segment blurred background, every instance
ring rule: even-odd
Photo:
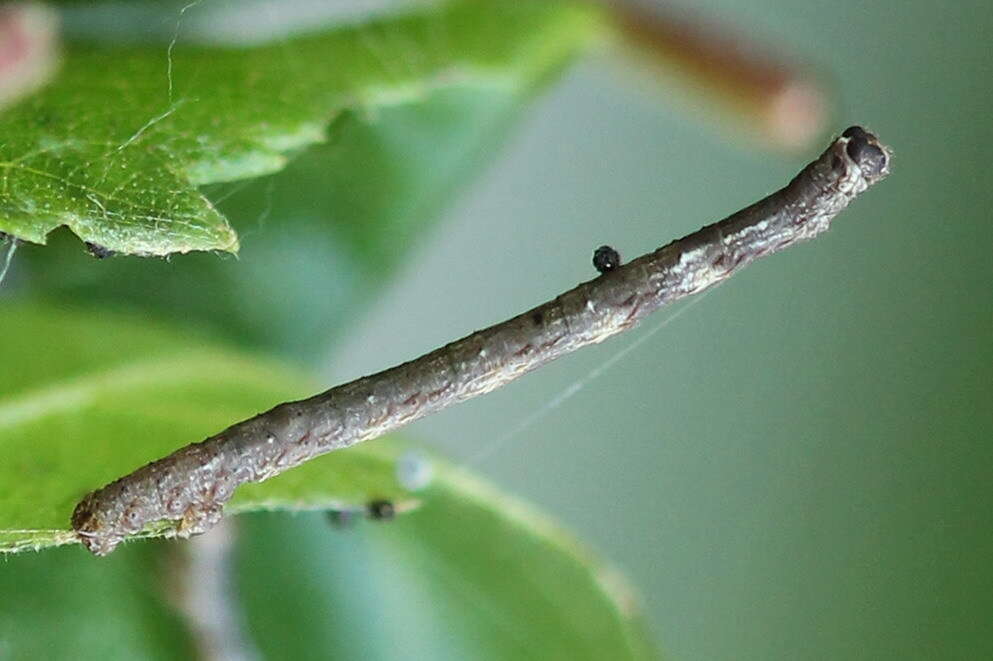
[[[894,149],[892,177],[858,199],[819,240],[760,262],[696,302],[661,313],[631,333],[568,357],[499,391],[415,424],[406,433],[549,512],[621,567],[640,594],[653,632],[668,659],[972,659],[993,657],[993,447],[993,304],[988,151],[993,140],[989,111],[993,14],[978,0],[942,7],[916,0],[899,3],[708,0],[665,7],[681,16],[705,18],[812,74],[826,92],[824,132],[796,150],[769,149],[761,136],[710,118],[711,109],[613,50],[585,57],[530,107],[489,162],[445,209],[438,225],[417,234],[416,248],[372,299],[366,274],[347,263],[356,243],[346,236],[339,254],[302,252],[307,236],[281,246],[269,205],[296,195],[291,178],[274,178],[244,195],[252,223],[241,227],[243,261],[223,263],[260,274],[289,249],[299,262],[290,284],[327,283],[299,324],[289,299],[282,339],[306,331],[322,359],[306,359],[332,384],[391,366],[533,306],[594,275],[591,251],[606,242],[630,259],[731,213],[784,184],[848,124],[863,124]],[[387,527],[330,541],[300,516],[295,547],[314,561],[307,568],[327,603],[348,601],[353,618],[326,625],[343,657],[434,658],[453,649],[444,625],[424,610],[434,591],[397,550]],[[75,252],[54,271],[36,267],[26,246],[9,278],[21,291],[85,291],[93,266],[73,238],[61,237],[51,249]],[[251,308],[245,289],[213,305],[251,334],[252,320],[275,312]],[[261,591],[247,596],[250,620],[261,622],[267,605]],[[69,34],[107,29],[67,13]],[[391,244],[359,246],[384,257],[411,237],[400,232]],[[179,259],[139,265],[144,273],[196,263]],[[255,279],[262,297],[288,284]],[[600,374],[608,360],[643,339],[643,343]],[[178,302],[192,282],[175,275]],[[240,191],[227,187],[217,193],[237,205]],[[250,260],[256,239],[271,251]],[[316,3],[298,3],[305,18]],[[444,99],[433,111],[448,116]]]
[[[989,167],[993,16],[985,2],[963,2],[941,8],[918,0],[894,3],[709,0],[683,5],[761,43],[815,65],[833,85],[831,132],[859,122],[875,131],[895,152],[892,177],[863,196],[819,240],[757,264],[708,295],[571,398],[479,460],[477,454],[661,322],[653,318],[637,331],[567,358],[495,393],[417,423],[410,431],[555,515],[623,568],[642,595],[661,645],[671,659],[973,659],[993,656],[993,269]],[[802,154],[778,155],[666,103],[667,94],[616,58],[600,57],[576,65],[526,116],[497,161],[456,205],[391,288],[327,362],[331,382],[384,368],[534,305],[591,275],[592,248],[607,242],[631,258],[728,214],[783,184],[824,147],[816,138]]]

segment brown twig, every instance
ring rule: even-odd
[[[458,402],[491,391],[556,358],[631,328],[651,312],[723,281],[754,260],[825,232],[833,218],[863,191],[889,174],[889,152],[873,135],[852,126],[784,188],[721,221],[708,226],[626,264],[613,266],[602,274],[521,315],[475,333],[407,363],[334,388],[305,400],[285,403],[227,429],[201,443],[190,445],[86,496],[75,509],[71,522],[84,546],[99,556],[110,552],[126,537],[159,520],[179,521],[171,534],[182,537],[204,532],[221,519],[223,505],[240,483],[265,480],[312,458],[381,435]]]

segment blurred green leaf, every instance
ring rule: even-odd
[[[352,530],[332,530],[317,516],[305,514],[293,517],[265,515],[244,516],[237,574],[251,633],[266,659],[330,658],[403,659],[471,658],[476,659],[655,659],[656,653],[646,635],[637,599],[622,577],[540,513],[460,471],[435,460],[433,484],[417,494],[422,506],[390,523],[361,522]]]
[[[80,548],[65,548],[4,558],[0,573],[0,658],[13,661],[91,659],[131,661],[135,659],[159,660],[193,658],[193,646],[183,623],[167,602],[170,576],[161,544],[142,544],[129,547],[98,563]]]
[[[234,353],[201,338],[167,332],[122,316],[104,313],[99,315],[7,304],[3,311],[3,349],[0,369],[0,549],[4,552],[74,542],[67,525],[75,503],[86,493],[184,445],[206,437],[235,422],[288,399],[310,395],[318,389],[310,381],[266,361]],[[276,508],[287,509],[361,505],[374,498],[404,499],[392,458],[384,454],[387,444],[361,446],[332,454],[259,485],[249,485],[239,490],[231,504],[231,511]]]
[[[93,260],[68,233],[56,233],[47,247],[23,246],[18,255],[31,286],[70,300],[117,305],[124,303],[188,325],[205,325],[239,342],[313,360],[354,319],[439,215],[439,210],[494,145],[521,105],[519,97],[497,89],[453,88],[435,91],[418,102],[383,109],[374,116],[346,113],[334,124],[331,141],[308,149],[279,173],[244,185],[211,186],[207,193],[243,236],[240,259],[223,259],[213,254],[192,254],[165,261],[128,258]]]
[[[412,603],[382,606],[370,595],[347,604],[358,612],[374,608],[373,628],[381,628],[384,620],[408,621],[411,609],[430,630],[416,633],[414,648],[451,654],[461,651],[475,658],[647,658],[651,654],[633,596],[619,576],[541,515],[435,458],[421,457],[411,467],[403,446],[381,439],[344,451],[331,453],[266,482],[241,486],[228,511],[338,509],[363,511],[369,501],[383,499],[418,508],[388,526],[336,532],[314,516],[248,519],[248,535],[243,535],[240,576],[253,636],[269,658],[290,658],[297,653],[343,656],[348,645],[380,650],[387,659],[396,637],[355,637],[355,617],[349,618],[351,643],[325,624],[344,609],[324,570],[338,545],[356,540],[368,546],[361,559],[375,580],[404,581]],[[175,334],[119,316],[9,304],[5,309],[4,352],[0,376],[0,550],[17,551],[73,541],[65,526],[75,501],[88,491],[176,448],[286,398],[308,394],[316,387],[276,366],[226,351],[206,340]],[[61,581],[53,593],[75,639],[28,641],[8,633],[6,645],[41,651],[50,643],[63,646],[42,656],[54,658],[69,650],[99,649],[108,640],[139,638],[167,657],[180,642],[160,643],[141,628],[169,629],[172,620],[153,623],[161,588],[134,595],[127,581],[147,583],[161,573],[151,544],[123,548],[108,561],[88,558],[80,549],[62,550],[51,563],[34,554],[15,557],[0,575],[8,609],[31,593],[30,603],[11,620],[19,625],[52,612],[41,586]],[[115,622],[109,635],[102,626],[87,634],[95,610]],[[123,643],[119,654],[156,657]],[[121,607],[129,612],[119,624],[114,613]],[[414,494],[410,480],[426,483]]]
[[[158,255],[195,250],[237,250],[237,235],[196,186],[259,176],[281,169],[292,152],[324,140],[327,122],[350,108],[363,113],[425,97],[433,89],[452,86],[502,90],[511,96],[535,85],[590,39],[597,25],[596,14],[581,4],[453,0],[409,13],[259,48],[209,48],[178,45],[167,60],[163,47],[114,47],[74,44],[69,48],[61,74],[43,91],[0,115],[0,167],[4,168],[0,200],[0,231],[40,244],[55,227],[66,224],[83,240],[123,253]]]

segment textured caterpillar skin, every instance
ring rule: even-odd
[[[662,306],[715,285],[755,259],[819,235],[856,196],[889,173],[889,151],[860,127],[851,127],[784,188],[733,215],[582,284],[551,301],[504,322],[472,334],[414,360],[337,387],[304,400],[285,403],[150,464],[86,496],[75,509],[71,523],[82,543],[97,556],[111,552],[123,539],[160,519],[179,522],[172,534],[183,538],[206,531],[220,519],[223,505],[240,483],[264,480],[319,455],[378,436],[452,404],[492,390],[560,356],[626,330]]]

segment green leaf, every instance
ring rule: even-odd
[[[270,658],[301,658],[294,651],[340,656],[349,645],[388,659],[405,639],[382,634],[383,620],[396,622],[404,632],[428,625],[427,639],[418,633],[410,644],[427,658],[443,653],[481,658],[647,658],[652,654],[632,594],[617,574],[538,513],[436,458],[423,458],[415,473],[424,484],[413,494],[403,446],[382,439],[326,455],[266,482],[240,486],[228,511],[327,509],[361,510],[371,500],[387,499],[410,511],[388,526],[333,531],[321,517],[248,518],[242,544],[240,577],[253,637]],[[0,376],[0,551],[17,551],[73,541],[66,524],[75,501],[88,490],[284,398],[309,394],[315,387],[277,366],[220,349],[205,338],[184,337],[116,315],[10,305],[4,309],[4,345]],[[160,544],[128,545],[108,561],[90,558],[78,547],[44,555],[20,554],[0,574],[0,585],[12,627],[26,626],[58,608],[67,629],[68,643],[41,656],[53,658],[110,646],[125,656],[180,656],[184,643],[164,633],[176,625],[171,615],[158,622],[162,585],[135,593],[132,582],[150,583],[158,573]],[[342,618],[341,591],[324,571],[336,551],[358,539],[374,580],[398,581],[405,589],[391,592],[398,603],[380,604],[375,588],[350,586],[352,618]],[[42,643],[11,634],[6,638],[19,649],[41,650]],[[347,631],[326,626],[331,619],[350,623]],[[369,611],[368,637],[356,624]],[[115,626],[94,625],[94,613]],[[312,608],[308,618],[286,617]]]
[[[163,544],[130,545],[101,563],[76,548],[55,549],[42,554],[24,554],[4,559],[0,577],[0,657],[13,660],[47,659],[157,660],[194,658],[194,649],[185,626],[167,600],[169,567],[165,562]]]
[[[73,507],[85,493],[170,452],[282,401],[312,394],[319,389],[308,380],[266,361],[228,351],[205,339],[167,332],[119,315],[103,313],[99,315],[6,304],[3,311],[3,348],[0,357],[0,542],[0,551],[14,551],[74,542],[68,523]],[[398,485],[394,459],[384,454],[386,444],[361,446],[333,454],[262,484],[240,488],[230,507],[234,510],[359,506],[374,498],[405,499],[405,491]]]
[[[417,102],[383,109],[374,117],[347,112],[333,125],[331,142],[307,149],[281,172],[247,184],[214,186],[206,192],[244,237],[239,260],[221,259],[212,254],[192,254],[167,261],[130,258],[93,260],[68,233],[56,232],[47,247],[25,246],[19,249],[17,266],[25,268],[25,282],[68,300],[133,306],[170,319],[191,319],[242,343],[312,360],[356,318],[413,247],[425,238],[440,209],[493,147],[521,106],[520,99],[501,90],[451,88],[433,92]]]
[[[400,649],[405,659],[471,658],[476,659],[655,659],[634,594],[620,575],[541,514],[459,470],[435,460],[433,483],[418,494],[420,507],[390,523],[361,522],[349,530],[333,530],[317,516],[244,516],[237,574],[253,637],[266,659],[331,658],[395,659]],[[300,614],[288,619],[285,612]]]
[[[349,108],[364,113],[424,97],[431,89],[453,86],[504,90],[511,95],[534,86],[588,41],[598,30],[597,14],[585,5],[562,2],[525,3],[463,0],[431,5],[418,11],[259,48],[212,48],[176,46],[167,64],[164,47],[70,45],[61,74],[44,90],[0,116],[0,171],[0,231],[41,244],[52,229],[65,224],[83,240],[119,252],[154,256],[196,250],[238,250],[235,232],[196,186],[263,175],[281,169],[292,152],[324,140],[327,123]]]

